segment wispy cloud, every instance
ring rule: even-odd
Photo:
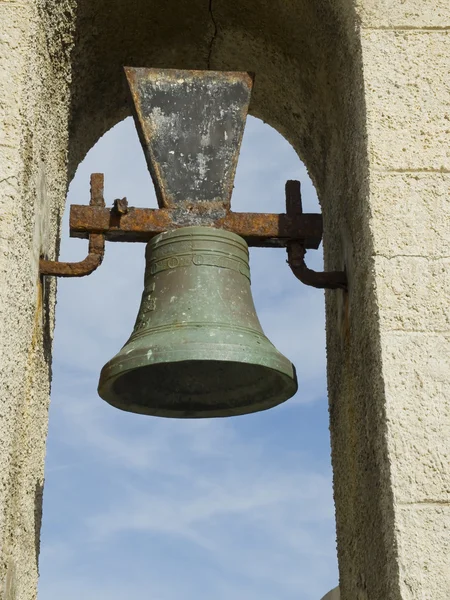
[[[96,462],[100,489],[106,480],[107,494],[101,494],[101,502],[89,507],[86,500],[93,491],[86,489],[80,504],[89,510],[76,512],[75,529],[68,528],[67,544],[73,554],[65,558],[65,569],[76,561],[74,555],[87,547],[97,549],[95,555],[108,554],[111,548],[129,547],[127,540],[134,540],[134,548],[154,553],[163,540],[173,540],[179,551],[197,557],[198,563],[192,570],[192,578],[197,581],[203,568],[216,571],[231,581],[241,578],[258,586],[267,581],[287,598],[296,597],[307,580],[309,587],[300,597],[309,600],[316,585],[322,592],[320,582],[309,581],[314,571],[329,588],[335,583],[334,519],[329,470],[318,472],[311,461],[300,452],[265,444],[265,430],[245,436],[238,428],[239,420],[174,421],[144,418],[138,427],[131,428],[130,421],[140,418],[111,411],[91,398],[65,398],[56,424],[66,442],[82,461],[81,473],[87,463]],[[75,482],[84,480],[75,467],[65,474]],[[168,562],[182,560],[169,553]],[[166,594],[171,594],[172,582],[167,582]]]

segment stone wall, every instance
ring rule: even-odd
[[[0,301],[1,312],[0,331],[0,599],[33,599],[36,594],[37,569],[49,389],[55,282],[40,280],[38,270],[39,255],[54,255],[58,244],[60,214],[63,209],[66,185],[67,127],[68,117],[67,86],[64,81],[70,79],[70,66],[58,47],[48,41],[40,6],[34,2],[0,1]]]
[[[404,3],[366,2],[361,12],[370,166],[370,187],[371,227],[374,239],[374,274],[378,307],[385,401],[383,415],[387,455],[386,469],[390,470],[389,490],[394,508],[394,535],[399,576],[399,596],[404,600],[444,599],[450,595],[450,221],[450,78],[444,74],[450,72],[450,4],[445,2],[418,2],[408,0]]]

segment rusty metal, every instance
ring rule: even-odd
[[[317,272],[308,268],[305,263],[304,258],[306,251],[305,247],[301,243],[295,242],[291,242],[287,244],[288,263],[295,276],[304,284],[320,289],[347,289],[347,280],[345,271]]]
[[[196,209],[193,205],[192,212],[197,212],[201,215],[203,224],[233,232],[243,237],[250,246],[269,247],[285,247],[289,240],[303,240],[306,248],[319,248],[322,234],[322,218],[320,214],[298,214],[236,213],[230,212],[216,220],[211,220],[209,212]],[[70,214],[70,236],[80,238],[86,238],[93,233],[102,233],[107,241],[147,242],[156,235],[167,230],[179,228],[185,224],[173,220],[171,209],[145,209],[129,207],[126,214],[119,214],[117,210],[72,204]]]
[[[126,197],[125,197],[121,199],[115,199],[113,205],[113,211],[119,215],[122,215],[127,214],[128,210],[128,202]]]
[[[306,284],[318,287],[346,288],[345,273],[317,273],[307,268],[304,261],[306,249],[318,249],[322,236],[322,218],[320,214],[305,214],[302,210],[299,182],[288,182],[286,186],[286,214],[235,213],[230,210],[230,203],[235,173],[254,78],[248,73],[125,68],[133,102],[136,127],[154,183],[160,209],[145,209],[129,207],[126,198],[116,199],[111,209],[105,207],[103,196],[103,174],[91,175],[91,200],[89,206],[73,205],[70,210],[70,236],[89,239],[89,253],[86,259],[78,263],[63,263],[41,260],[41,274],[63,276],[82,276],[91,273],[102,261],[105,241],[147,242],[160,233],[188,226],[206,226],[233,232],[244,238],[249,246],[270,247],[287,247],[288,261],[295,275]]]
[[[345,271],[317,272],[308,268],[304,260],[306,252],[306,246],[302,241],[294,240],[290,240],[287,244],[288,263],[295,276],[304,284],[320,289],[340,289],[347,290],[348,285]],[[286,184],[286,207],[287,213],[298,218],[302,213],[302,206],[300,181],[290,180]]]
[[[207,203],[215,205],[216,219],[229,210],[235,174],[253,83],[253,76],[244,72],[201,71],[166,69],[150,69],[125,67],[125,71],[131,93],[135,123],[153,181],[160,208],[170,208],[184,216],[185,225],[203,225],[201,217],[189,210],[189,206]]]
[[[105,237],[100,233],[90,233],[88,237],[89,241],[87,257],[83,261],[77,262],[66,262],[52,261],[41,259],[39,266],[41,275],[49,275],[63,277],[82,277],[90,274],[99,267],[103,260],[105,247]],[[90,185],[90,207],[100,209],[105,206],[104,199],[104,178],[103,174],[97,173],[91,174]]]

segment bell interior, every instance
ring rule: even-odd
[[[123,373],[111,385],[113,404],[117,407],[129,411],[156,416],[181,418],[233,416],[268,409],[282,402],[296,392],[296,379],[262,365],[228,361],[195,360],[178,362],[170,364],[166,363],[149,365]]]

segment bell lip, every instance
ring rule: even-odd
[[[298,390],[298,383],[295,366],[291,363],[292,369],[292,376],[277,369],[272,368],[265,365],[259,365],[276,373],[280,380],[281,386],[278,394],[258,403],[254,403],[250,405],[236,407],[216,410],[194,411],[186,412],[188,411],[167,410],[159,408],[152,409],[151,407],[139,404],[121,403],[117,395],[112,392],[112,387],[116,379],[132,369],[121,372],[119,376],[109,378],[104,380],[103,375],[104,371],[110,363],[106,363],[101,372],[97,391],[100,397],[110,405],[125,412],[130,412],[143,415],[166,418],[188,419],[207,418],[223,418],[235,416],[241,416],[271,409],[285,402],[294,396]],[[226,362],[242,364],[242,361],[231,360]],[[172,362],[194,362],[192,360],[180,360]]]
[[[291,379],[296,380],[296,372],[294,364],[267,341],[274,350],[259,351],[259,361],[255,361],[248,353],[246,346],[242,346],[234,344],[222,344],[216,348],[209,347],[206,350],[202,344],[198,345],[190,344],[189,357],[186,357],[185,350],[169,350],[165,348],[159,352],[151,352],[152,360],[149,356],[149,349],[136,348],[124,356],[121,351],[133,340],[133,335],[122,349],[109,361],[105,364],[101,371],[99,381],[99,388],[111,379],[116,377],[109,374],[110,370],[116,367],[119,362],[121,366],[121,375],[138,368],[170,362],[171,363],[198,361],[204,362],[215,361],[254,365],[263,367],[284,375]],[[266,336],[257,336],[263,338]]]

